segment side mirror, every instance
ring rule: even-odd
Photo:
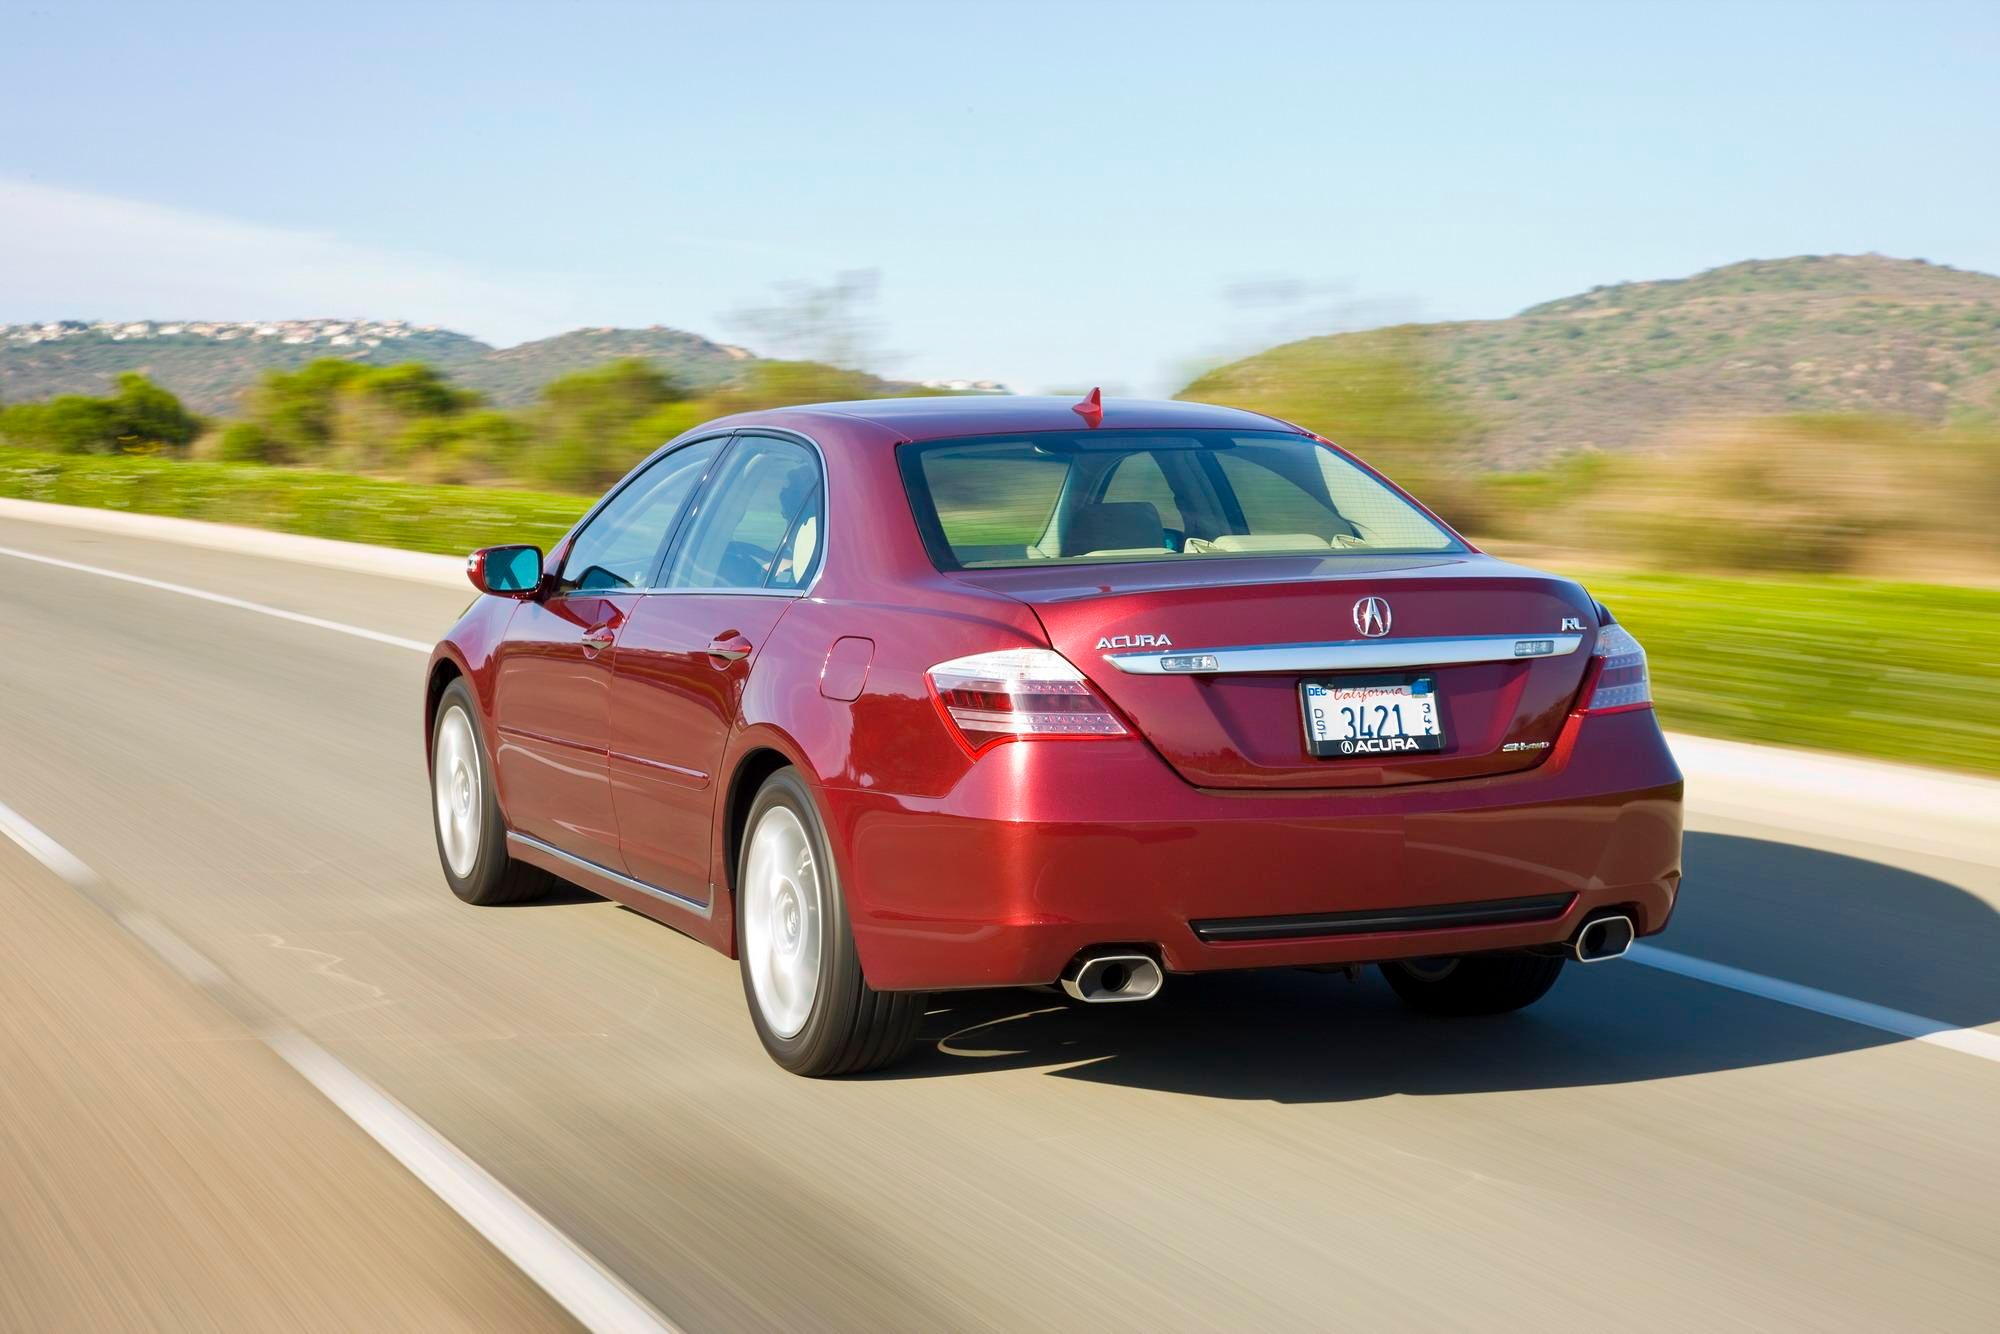
[[[526,545],[505,545],[483,548],[472,553],[467,561],[467,575],[472,585],[482,593],[505,597],[528,598],[538,592],[543,576],[542,555],[538,548]]]

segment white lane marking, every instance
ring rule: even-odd
[[[269,616],[279,619],[427,654],[432,650],[431,644],[187,586],[1,546],[0,555],[107,578]]]
[[[1641,965],[1989,1060],[2000,1062],[2000,1035],[1955,1025],[1648,945],[1634,944],[1624,958]]]
[[[75,888],[88,890],[98,886],[97,876],[88,866],[26,819],[0,802],[0,831],[44,866]]]
[[[680,1334],[679,1330],[604,1266],[427,1123],[294,1028],[269,1020],[254,1025],[257,1037],[587,1329],[612,1334]],[[238,1016],[265,1009],[209,959],[151,915],[132,908],[87,865],[21,815],[0,802],[0,832],[97,905],[187,979],[204,988]]]
[[[114,912],[116,920],[187,980],[207,989],[219,989],[229,985],[229,979],[216,965],[158,919],[147,913],[132,908]]]
[[[672,1334],[676,1329],[596,1260],[430,1126],[296,1030],[276,1025],[258,1033],[266,1044],[588,1329],[595,1331]]]

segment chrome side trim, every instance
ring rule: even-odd
[[[612,882],[622,887],[661,901],[705,919],[711,916],[713,901],[701,902],[652,886],[623,874],[576,856],[534,837],[510,831],[507,835],[508,844],[524,846]]]
[[[1144,675],[1328,672],[1423,667],[1554,657],[1574,653],[1584,638],[1577,634],[1552,634],[1345,640],[1334,642],[1178,649],[1165,653],[1151,651],[1104,654],[1104,660],[1124,673]]]

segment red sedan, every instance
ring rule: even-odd
[[[1145,1001],[1175,972],[1378,963],[1407,1002],[1437,1014],[1497,1013],[1540,998],[1568,959],[1606,959],[1667,924],[1680,878],[1682,780],[1656,723],[1642,648],[1575,582],[1489,558],[1356,458],[1301,429],[1252,413],[1177,402],[1100,401],[933,397],[789,408],[722,419],[667,444],[623,480],[547,555],[520,545],[475,552],[468,569],[480,596],[434,651],[425,702],[436,829],[445,875],[456,895],[478,905],[529,899],[561,877],[663,921],[739,959],[756,1031],[780,1065],[811,1076],[875,1069],[907,1050],[931,990],[1057,984],[1080,1002]]]

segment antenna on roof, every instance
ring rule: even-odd
[[[1101,389],[1094,387],[1085,398],[1072,406],[1072,410],[1080,416],[1090,428],[1096,428],[1101,422],[1103,413]]]

